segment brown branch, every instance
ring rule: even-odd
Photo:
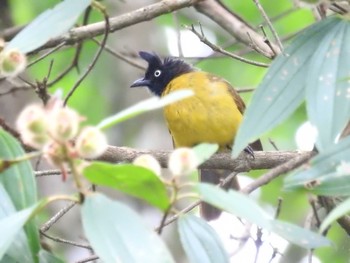
[[[234,37],[238,39],[241,42],[248,46],[252,45],[252,41],[256,47],[258,52],[267,57],[272,58],[274,57],[274,55],[270,48],[264,43],[264,37],[259,34],[250,26],[242,19],[236,14],[230,11],[222,4],[214,0],[205,0],[199,2],[194,6],[196,10],[212,19],[214,21]],[[275,50],[279,49],[273,44]]]
[[[268,183],[278,176],[298,167],[306,162],[315,155],[315,152],[309,152],[299,153],[294,152],[295,155],[294,158],[290,156],[291,159],[288,161],[279,165],[252,182],[238,192],[248,194],[252,192],[259,187]],[[202,202],[199,200],[186,207],[177,214],[168,219],[164,224],[164,226],[168,225],[173,222],[177,220],[179,216],[190,211],[200,204]],[[263,152],[255,152],[255,158],[259,157],[260,153],[265,153]],[[215,159],[215,155],[211,159],[206,162],[207,163]],[[292,152],[288,152],[289,155]],[[272,153],[271,151],[267,153]],[[234,160],[238,160],[238,158]]]
[[[201,0],[165,0],[149,5],[130,12],[109,19],[110,27],[110,33],[136,24],[150,20],[164,14],[170,13],[177,10],[187,7],[190,7]],[[69,33],[52,39],[47,43],[43,46],[30,53],[36,53],[41,50],[54,47],[58,45],[63,42],[66,42],[67,45],[72,45],[81,41],[95,37],[104,34],[105,30],[105,22],[99,22],[71,29]],[[7,29],[9,30],[4,31],[2,35],[6,40],[13,36],[14,31],[19,32],[19,30]]]
[[[231,154],[229,153],[218,153],[213,155],[210,159],[200,166],[200,168],[209,169],[227,169],[238,172],[244,172],[257,169],[270,169],[287,162],[297,157],[306,159],[313,157],[313,152],[285,151],[275,151],[267,152],[269,151],[261,152],[258,151],[254,153],[255,158],[254,159],[247,157],[247,155],[243,153],[238,158],[232,159]],[[126,147],[121,147],[109,146],[107,150],[99,159],[100,160],[114,163],[125,162],[131,162],[138,156],[144,154],[151,154],[159,161],[162,167],[167,167],[168,155],[172,152],[169,151],[138,150]]]
[[[263,185],[267,184],[277,177],[298,167],[306,162],[310,159],[315,155],[315,152],[306,152],[309,154],[304,154],[296,155],[295,157],[291,157],[288,161],[283,163],[276,167],[270,170],[266,173],[242,189],[241,188],[240,192],[248,194],[252,192]]]

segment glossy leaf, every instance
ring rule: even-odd
[[[273,220],[270,231],[275,233],[284,238],[290,242],[307,249],[312,249],[320,247],[330,246],[331,242],[323,236],[319,234],[293,224],[286,222],[278,220]]]
[[[35,209],[37,208],[37,204],[23,210],[21,210],[1,219],[0,220],[0,231],[1,235],[0,242],[0,259],[2,258],[10,246],[11,244],[18,235],[22,229],[24,225],[30,217]]]
[[[50,9],[42,13],[12,39],[4,49],[7,50],[15,48],[24,53],[30,52],[38,48],[43,45],[51,39],[59,36],[67,32],[74,24],[80,15],[90,4],[92,0],[65,0],[58,4],[52,9]]]
[[[189,97],[193,95],[193,90],[180,90],[179,91],[175,91],[161,98],[157,97],[153,97],[140,102],[112,116],[105,118],[96,126],[101,129],[106,129],[111,127],[121,122],[141,114],[145,112],[161,108],[167,105],[175,102]]]
[[[3,258],[3,262],[8,262],[12,261],[17,262],[29,262],[27,263],[33,262],[33,260],[29,246],[27,238],[23,229],[21,229],[17,234],[6,251],[6,259]],[[16,210],[11,200],[3,186],[0,183],[0,220],[5,218],[15,213]],[[1,224],[0,227],[1,229]],[[1,247],[0,250],[1,252]]]
[[[0,183],[3,185],[17,210],[21,210],[31,206],[37,202],[37,191],[35,177],[32,167],[29,161],[23,161],[0,173]],[[16,139],[2,129],[0,129],[0,159],[15,159],[16,157],[23,156],[25,153]],[[40,248],[40,243],[37,228],[33,220],[25,225],[25,229],[32,253],[33,257],[36,258]]]
[[[222,242],[216,233],[208,223],[202,219],[192,215],[182,215],[178,220],[178,229],[182,245],[190,262],[193,263],[229,263],[229,257],[223,246]]]
[[[214,206],[250,222],[268,231],[276,233],[288,241],[300,246],[308,249],[315,248],[322,246],[327,246],[331,244],[326,238],[318,234],[302,228],[296,225],[294,225],[278,220],[274,220],[271,215],[266,213],[256,202],[247,196],[238,192],[232,190],[226,191],[210,184],[201,183],[198,187],[200,195],[202,200]]]
[[[316,143],[317,147],[320,152],[327,149],[329,145],[334,144],[338,136],[340,135],[350,118],[350,105],[349,86],[348,79],[350,75],[349,69],[350,67],[350,25],[349,21],[336,17],[332,26],[329,30],[323,30],[324,34],[323,38],[318,45],[310,62],[310,69],[307,75],[306,95],[307,109],[309,120],[318,130],[318,139]]]
[[[318,179],[323,176],[331,173],[335,171],[337,166],[343,161],[346,162],[350,162],[350,137],[346,137],[340,141],[335,145],[330,146],[326,151],[318,155],[311,160],[308,169],[299,170],[291,174],[285,178],[284,185],[285,190],[306,189],[310,189],[310,185],[319,185]]]
[[[256,139],[264,133],[274,128],[294,112],[301,103],[305,97],[305,89],[306,79],[305,74],[309,71],[310,65],[310,58],[315,54],[315,47],[317,47],[326,32],[331,31],[338,22],[338,18],[330,17],[319,22],[311,26],[298,35],[292,43],[285,49],[284,54],[279,55],[273,62],[259,87],[255,91],[251,102],[245,113],[245,116],[236,136],[233,148],[233,153],[236,157],[248,144]]]
[[[198,186],[199,193],[202,200],[212,205],[221,209],[244,219],[259,226],[264,228],[268,228],[270,223],[271,216],[264,211],[256,202],[246,195],[233,190],[226,191],[222,189],[211,184],[204,183],[200,183]]]
[[[85,168],[83,174],[89,181],[95,184],[114,188],[118,190],[136,197],[140,198],[164,211],[169,207],[170,201],[165,186],[158,176],[156,175],[150,170],[143,167],[137,166],[130,164],[113,164],[101,162],[93,162],[92,164]]]
[[[318,195],[333,196],[348,196],[350,192],[350,174],[348,173],[345,174],[340,172],[334,172],[332,173],[326,174],[317,178],[317,180],[312,184],[308,185],[308,190],[313,193]]]
[[[349,213],[350,211],[350,198],[336,206],[327,216],[323,221],[320,227],[320,232],[322,232],[333,222],[339,218]]]
[[[200,144],[194,147],[193,148],[197,157],[199,161],[199,165],[203,163],[207,160],[214,154],[217,152],[218,148],[219,148],[217,144],[203,143]]]
[[[105,263],[125,262],[132,263],[146,262],[159,263],[173,263],[174,261],[162,240],[153,230],[146,226],[139,216],[133,210],[121,203],[111,200],[100,194],[96,194],[87,196],[82,206],[82,221],[86,236],[90,243],[94,251],[101,259]]]

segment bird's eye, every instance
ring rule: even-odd
[[[156,70],[154,73],[155,78],[156,77],[159,77],[161,74],[161,70]]]

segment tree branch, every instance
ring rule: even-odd
[[[142,22],[148,21],[154,18],[164,14],[170,13],[176,10],[191,6],[200,1],[201,0],[164,0],[157,3],[146,6],[130,12],[109,19],[110,25],[110,33]],[[71,29],[69,33],[58,37],[51,40],[43,46],[30,53],[36,53],[41,50],[54,47],[58,45],[63,42],[66,42],[67,45],[72,45],[86,39],[90,39],[96,36],[104,34],[105,30],[105,22],[99,22]],[[13,31],[11,30],[3,32],[2,36],[6,39],[9,37],[5,35],[10,31],[13,35]]]
[[[248,46],[257,47],[256,50],[262,54],[267,57],[272,58],[276,55],[272,51],[269,46],[264,43],[264,37],[260,35],[241,18],[236,14],[227,9],[224,5],[217,1],[213,0],[205,0],[197,3],[193,6],[197,9],[196,10],[210,18],[218,24],[229,33],[240,41]],[[272,43],[271,44],[276,51],[280,49]]]
[[[232,158],[230,153],[218,153],[213,155],[210,159],[200,166],[201,168],[210,169],[226,169],[238,172],[244,172],[259,169],[270,169],[287,162],[297,157],[304,158],[309,158],[313,156],[313,152],[283,151],[272,151],[270,152],[267,151],[263,152],[254,152],[255,157],[254,159],[243,153],[237,158],[233,159]],[[142,150],[138,150],[126,147],[121,147],[109,146],[107,150],[99,159],[100,160],[114,163],[125,162],[131,162],[138,156],[144,154],[151,154],[159,161],[162,167],[167,167],[168,156],[172,151],[160,151]]]

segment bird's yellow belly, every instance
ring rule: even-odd
[[[242,120],[242,115],[235,104],[232,95],[228,91],[228,84],[225,82],[217,81],[210,79],[206,73],[197,72],[196,74],[203,74],[203,76],[197,75],[195,79],[189,74],[185,74],[170,82],[166,90],[166,94],[174,90],[190,88],[194,91],[195,95],[191,97],[169,105],[164,108],[164,113],[167,124],[174,141],[175,147],[189,147],[203,142],[216,143],[223,147],[227,145],[232,145],[235,136],[239,125]],[[214,78],[210,74],[209,77]],[[186,83],[189,85],[182,85]]]

